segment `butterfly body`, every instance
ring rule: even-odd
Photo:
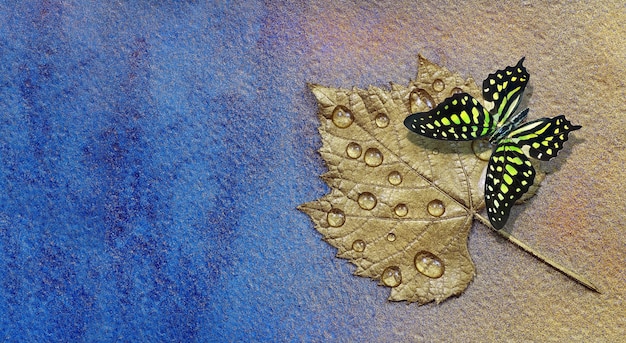
[[[527,155],[540,160],[548,160],[556,156],[562,148],[570,132],[581,128],[581,126],[573,125],[562,115],[551,118],[542,118],[522,124],[528,114],[528,108],[514,115],[530,76],[523,66],[523,57],[516,65],[489,75],[483,83],[483,96],[491,111],[487,110],[478,100],[466,93],[455,94],[430,111],[412,114],[405,119],[404,124],[409,130],[426,137],[443,140],[464,141],[486,138],[495,146],[488,164],[484,190],[487,213],[491,224],[497,229],[501,229],[508,219],[512,205],[530,188],[534,181],[535,171]]]

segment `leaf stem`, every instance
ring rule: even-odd
[[[518,239],[503,229],[499,230],[495,229],[491,224],[488,219],[477,213],[475,213],[475,217],[482,223],[523,250],[529,253],[541,261],[550,266],[594,292],[601,293],[596,286],[584,277],[542,254]]]

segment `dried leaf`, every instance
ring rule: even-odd
[[[460,76],[436,65],[420,56],[417,79],[407,87],[391,84],[391,92],[374,87],[364,90],[355,88],[351,90],[331,88],[315,85],[310,86],[319,103],[320,132],[323,144],[320,152],[329,169],[322,177],[332,189],[331,193],[318,200],[301,205],[299,209],[308,214],[326,241],[338,249],[338,257],[348,259],[357,266],[356,275],[372,278],[391,288],[390,300],[426,303],[434,300],[438,302],[462,292],[473,278],[475,270],[467,248],[467,239],[475,214],[484,207],[482,176],[492,149],[486,141],[462,142],[448,142],[429,139],[410,133],[402,123],[409,113],[426,111],[456,92],[467,92],[482,102],[482,93],[472,79],[463,80]]]

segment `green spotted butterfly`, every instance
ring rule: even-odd
[[[404,124],[409,130],[426,137],[443,140],[466,141],[487,137],[495,147],[488,163],[484,193],[488,217],[494,228],[500,229],[504,226],[509,216],[512,205],[531,187],[535,177],[535,171],[527,156],[546,161],[556,156],[572,131],[580,129],[581,126],[573,125],[562,115],[551,118],[542,118],[522,124],[528,113],[528,108],[513,116],[530,77],[523,65],[524,57],[513,67],[508,67],[489,75],[483,83],[483,96],[488,110],[469,94],[465,93],[456,94],[448,98],[430,111],[412,114],[405,119]]]

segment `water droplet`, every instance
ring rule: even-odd
[[[335,208],[333,208],[328,212],[327,217],[327,221],[330,226],[334,227],[338,227],[342,226],[345,222],[345,215],[343,211],[339,209]]]
[[[430,109],[434,109],[435,103],[433,99],[427,91],[423,89],[416,89],[411,92],[410,97],[410,108],[412,113],[422,110],[424,106]]]
[[[383,156],[381,152],[376,148],[370,148],[366,150],[364,158],[366,164],[370,166],[375,167],[381,165],[383,160]]]
[[[387,240],[390,242],[392,242],[396,240],[396,235],[393,233],[389,233],[387,236]]]
[[[408,213],[408,209],[407,205],[401,203],[401,204],[396,205],[394,209],[395,214],[401,217],[403,217],[407,215]]]
[[[366,244],[363,240],[357,239],[359,240],[355,240],[352,245],[352,249],[357,252],[362,252],[365,250]]]
[[[375,121],[376,125],[380,128],[384,128],[388,126],[390,121],[388,116],[386,114],[382,113],[381,113],[376,116]]]
[[[354,118],[353,114],[345,107],[340,105],[335,107],[332,114],[332,120],[335,125],[340,128],[347,128],[354,122]]]
[[[372,193],[368,192],[362,192],[358,197],[357,201],[359,205],[362,209],[369,210],[373,209],[376,205],[377,204],[377,200],[375,196]]]
[[[400,269],[396,266],[391,266],[386,268],[383,272],[381,276],[381,281],[382,281],[384,285],[391,287],[395,287],[401,284],[402,278]]]
[[[457,87],[455,87],[451,90],[450,95],[461,94],[459,93],[464,93],[464,92],[461,88]]]
[[[438,155],[440,151],[438,150],[440,149],[435,148],[433,149],[432,150],[432,155]]]
[[[360,157],[362,152],[362,148],[359,144],[355,142],[352,142],[348,144],[346,148],[346,152],[347,156],[353,159],[355,159]]]
[[[439,257],[427,251],[421,251],[416,254],[414,262],[417,269],[420,273],[428,277],[433,278],[439,278],[444,274],[445,268],[444,264]]]
[[[484,139],[478,139],[480,140],[476,140],[472,141],[472,149],[476,157],[477,157],[481,160],[486,161],[488,161],[492,153],[492,147],[490,143],[486,140]]]
[[[393,185],[398,185],[402,182],[402,178],[401,174],[397,171],[393,171],[389,173],[388,178],[388,182]]]
[[[439,217],[444,214],[445,210],[445,207],[442,201],[436,199],[431,201],[430,201],[427,206],[428,213],[432,215],[432,216]]]
[[[435,92],[440,92],[444,90],[445,86],[445,84],[443,80],[439,79],[435,79],[432,84],[433,90],[437,91]]]

